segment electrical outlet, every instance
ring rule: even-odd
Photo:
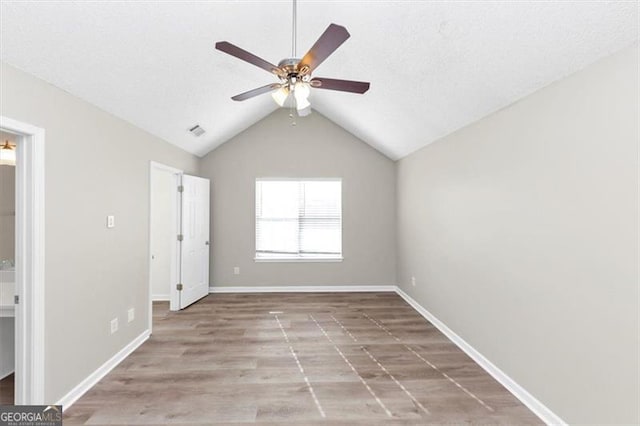
[[[239,275],[240,273],[240,268],[236,266],[233,271],[234,271],[234,275]]]
[[[411,284],[414,288],[416,285],[416,278],[412,276],[411,279]]]
[[[130,308],[128,311],[128,322],[132,322],[135,318],[135,310],[134,308]]]
[[[115,226],[115,216],[111,215],[110,215],[108,216],[107,217],[107,228],[114,228]]]
[[[112,319],[110,324],[111,326],[111,334],[113,334],[118,331],[118,318],[113,318],[115,319]]]

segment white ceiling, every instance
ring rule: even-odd
[[[298,5],[298,57],[304,53],[331,22],[346,26],[352,37],[313,74],[317,76],[371,81],[371,90],[363,96],[315,89],[310,100],[316,110],[395,160],[536,90],[638,40],[638,4],[634,2],[506,2],[424,2],[300,1]],[[203,155],[272,112],[276,108],[269,94],[240,103],[229,100],[232,95],[275,81],[269,73],[213,49],[216,41],[227,40],[273,63],[291,54],[291,2],[203,1],[133,2],[111,1],[87,2],[13,2],[1,1],[0,59],[39,77],[194,154]],[[197,123],[208,131],[198,139],[186,131]]]

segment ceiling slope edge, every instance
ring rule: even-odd
[[[399,161],[425,148],[434,143],[440,142],[449,136],[454,134],[475,124],[515,105],[545,89],[561,82],[583,71],[625,51],[625,50],[634,48],[640,52],[640,40],[635,40],[628,45],[619,49],[612,53],[608,53],[599,57],[592,61],[563,75],[558,78],[528,92],[522,96],[499,107],[477,118],[466,123],[451,131],[448,131],[438,136],[418,147],[402,155],[390,157],[396,161]]]
[[[371,148],[384,157],[392,161],[396,161],[397,157],[382,147],[377,146],[369,142],[332,119],[319,110],[312,106],[312,113],[320,116],[346,133],[352,136],[359,141]],[[279,113],[283,108],[275,108],[274,110],[270,110],[267,114],[241,130],[223,142],[212,148],[204,154],[200,156],[202,158],[213,152],[249,129],[270,117],[271,115]],[[306,119],[303,117],[296,117],[296,119],[302,120]],[[288,122],[286,126],[290,125]]]
[[[22,68],[4,60],[0,61],[1,66],[6,66],[37,80],[62,92],[112,117],[124,122],[140,131],[141,131],[161,141],[179,149],[189,154],[200,157],[197,152],[193,152],[182,147],[161,136],[154,133],[127,119],[122,117],[115,113],[107,109],[97,105],[90,101],[69,91],[62,87],[56,85]]]

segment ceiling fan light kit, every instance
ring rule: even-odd
[[[284,107],[286,102],[289,98],[289,91],[288,87],[284,86],[282,86],[276,91],[272,93],[272,97],[277,104],[281,107]]]
[[[16,166],[16,154],[15,145],[11,144],[8,140],[0,147],[0,165]]]
[[[280,107],[290,105],[295,107],[299,116],[305,116],[311,114],[311,105],[308,99],[312,88],[316,88],[362,94],[369,89],[371,83],[356,81],[311,77],[313,71],[351,36],[345,28],[332,22],[307,53],[300,59],[296,58],[296,29],[297,23],[296,0],[293,0],[292,58],[286,58],[280,61],[277,66],[257,56],[226,41],[216,42],[216,49],[261,68],[278,77],[281,82],[267,85],[233,96],[231,99],[235,101],[243,101],[259,95],[271,92],[274,100]]]

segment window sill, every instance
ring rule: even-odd
[[[344,257],[320,257],[316,258],[312,257],[304,258],[306,257],[283,257],[271,258],[255,257],[254,260],[257,263],[272,263],[276,262],[285,263],[291,262],[292,263],[306,262],[310,263],[337,262],[342,262]]]

